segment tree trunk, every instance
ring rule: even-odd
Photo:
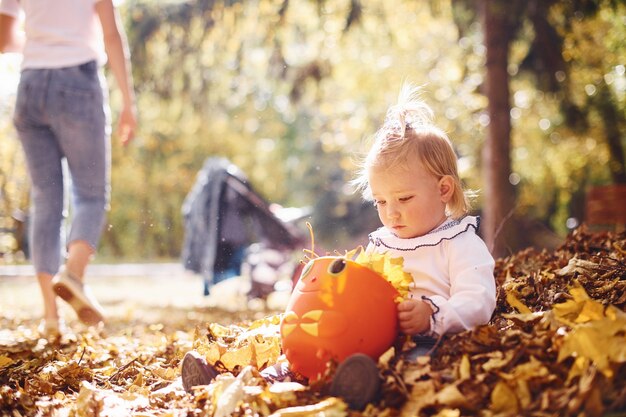
[[[622,143],[622,132],[623,126],[626,126],[626,117],[620,112],[615,104],[615,100],[609,87],[604,80],[598,86],[598,94],[593,104],[597,109],[600,114],[610,154],[609,167],[612,179],[615,184],[626,184],[626,165]]]
[[[515,9],[509,0],[482,0],[481,11],[486,51],[486,73],[485,92],[488,99],[488,112],[490,120],[482,155],[483,161],[483,189],[484,197],[482,230],[483,236],[494,257],[501,257],[509,254],[513,238],[511,217],[514,209],[514,191],[509,179],[511,174],[510,141],[511,127],[510,116],[508,58],[510,38],[515,26],[511,21],[511,11]]]

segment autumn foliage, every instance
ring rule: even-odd
[[[378,400],[363,411],[362,415],[451,416],[590,416],[617,415],[626,409],[626,234],[591,233],[582,228],[573,232],[562,246],[553,251],[526,250],[497,261],[498,305],[490,324],[440,339],[431,356],[409,364],[397,353],[408,347],[402,338],[378,363],[385,381]],[[74,416],[121,415],[184,415],[195,416],[258,415],[263,416],[354,415],[341,400],[327,396],[325,379],[310,385],[291,382],[271,384],[262,379],[257,371],[279,359],[280,345],[275,343],[279,323],[272,311],[260,319],[250,315],[211,311],[210,323],[190,323],[167,311],[159,323],[121,322],[109,330],[67,336],[56,344],[36,338],[35,332],[5,316],[0,317],[3,330],[0,336],[0,409],[4,415],[52,415],[60,412]],[[179,380],[179,364],[185,351],[197,348],[224,371],[210,386],[197,388],[195,394],[185,394]],[[326,380],[331,377],[335,364],[329,363]]]

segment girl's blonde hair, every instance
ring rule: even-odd
[[[454,191],[451,199],[448,203],[446,209],[447,214],[456,219],[460,218],[467,214],[471,208],[469,198],[475,194],[472,190],[464,191],[458,172],[456,155],[448,136],[432,123],[433,113],[429,106],[420,99],[420,88],[405,82],[400,92],[397,104],[388,109],[383,126],[375,133],[373,145],[361,163],[356,178],[353,182],[361,192],[365,199],[372,200],[371,190],[369,186],[368,176],[371,168],[379,168],[383,169],[401,167],[407,168],[418,161],[430,173],[438,179],[446,175],[452,177],[454,184]]]

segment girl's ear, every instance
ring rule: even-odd
[[[451,199],[454,193],[455,184],[453,178],[449,175],[444,175],[439,181],[439,190],[442,203],[448,203]]]

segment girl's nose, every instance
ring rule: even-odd
[[[400,213],[396,205],[394,204],[389,204],[387,210],[387,217],[391,219],[395,219],[399,218],[400,214]]]

